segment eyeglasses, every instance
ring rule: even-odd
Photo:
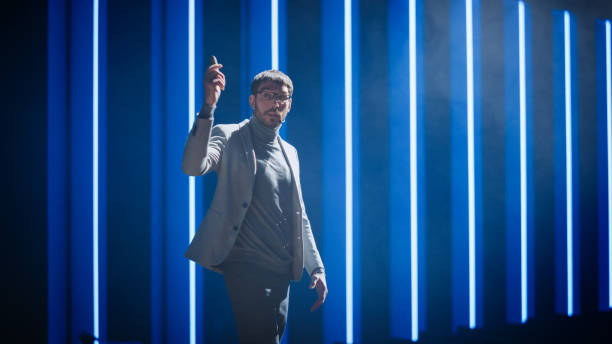
[[[264,101],[270,103],[274,102],[278,102],[281,104],[286,104],[291,98],[292,97],[284,94],[275,94],[274,92],[266,91],[260,91],[257,93],[262,94],[262,96]]]

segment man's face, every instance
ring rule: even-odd
[[[274,128],[278,127],[285,119],[291,108],[292,99],[290,97],[288,87],[279,83],[272,81],[266,81],[259,85],[257,94],[249,96],[249,102],[254,111],[254,115],[266,125],[267,127]]]

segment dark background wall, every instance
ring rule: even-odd
[[[108,3],[107,45],[108,49],[107,62],[107,157],[108,199],[107,260],[107,315],[109,339],[138,339],[150,343],[151,257],[151,175],[149,171],[151,164],[151,61],[150,37],[151,31],[151,1],[112,1]]]
[[[0,227],[2,231],[1,323],[0,338],[9,342],[46,342],[48,332],[47,295],[47,210],[54,205],[47,202],[47,1],[15,3],[0,10],[3,73],[1,90],[2,118],[0,185]],[[107,9],[107,206],[107,339],[117,341],[151,341],[151,213],[151,121],[151,3],[147,1],[109,1]],[[536,271],[535,319],[554,319],[554,242],[553,125],[552,10],[567,9],[576,17],[577,48],[581,226],[581,305],[585,317],[597,310],[597,246],[596,109],[595,20],[612,17],[612,3],[603,1],[531,1],[533,95]],[[388,119],[387,18],[386,1],[360,0],[360,69],[354,73],[359,77],[361,180],[361,229],[362,342],[379,342],[389,336],[389,235],[388,226],[389,192]],[[423,338],[451,334],[450,187],[450,52],[449,1],[424,1],[423,16],[426,130],[427,286],[428,327]],[[504,169],[503,74],[503,1],[481,1],[483,187],[484,265],[484,329],[500,329],[506,322],[505,285],[505,179],[500,172]],[[321,38],[320,11],[325,2],[287,1],[287,71],[297,86],[287,137],[300,151],[304,197],[320,248],[334,243],[321,242],[322,205],[321,176],[321,108]],[[213,53],[221,55],[230,82],[218,120],[228,122],[239,120],[240,74],[240,1],[204,2],[204,56]],[[205,271],[205,312],[212,314],[204,325],[207,342],[220,342],[224,338],[236,339],[230,311],[221,276]],[[289,342],[320,342],[322,337],[322,314],[306,312],[313,299],[306,277],[292,288]]]
[[[2,297],[1,316],[3,320],[0,331],[8,338],[20,338],[25,342],[44,342],[46,338],[47,319],[46,310],[47,301],[46,286],[47,276],[46,255],[47,238],[46,221],[47,205],[46,190],[47,186],[46,169],[46,113],[47,81],[46,46],[47,12],[44,0],[30,3],[19,3],[12,6],[3,6],[1,13],[1,40],[4,47],[0,58],[3,66],[1,101],[5,108],[2,112],[5,123],[0,145],[3,159],[0,212],[0,227],[4,233],[1,241],[2,263],[1,293]]]

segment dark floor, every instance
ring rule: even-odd
[[[522,344],[537,343],[612,343],[612,312],[586,314],[570,318],[563,316],[543,320],[537,319],[530,320],[524,325],[508,325],[497,328],[489,328],[473,330],[459,329],[454,335],[447,337],[436,336],[430,333],[424,332],[419,339],[418,343],[426,344],[441,343],[518,343]],[[389,344],[409,343],[409,341],[391,340]]]

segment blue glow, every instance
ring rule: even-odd
[[[608,19],[605,23],[605,37],[606,81],[606,101],[607,143],[607,168],[608,202],[608,268],[609,308],[612,308],[612,84],[612,78],[611,65],[612,61],[611,44],[611,24]]]
[[[99,251],[98,238],[99,234],[98,203],[99,199],[98,188],[98,182],[99,178],[98,171],[99,164],[98,147],[98,106],[98,96],[99,92],[98,87],[99,81],[98,77],[99,35],[99,0],[93,0],[93,103],[93,184],[93,336],[97,339],[100,335],[99,312]]]
[[[418,341],[418,251],[417,236],[418,232],[417,211],[417,136],[417,122],[416,73],[416,0],[409,0],[409,55],[410,83],[410,187],[411,193],[410,198],[411,228],[411,309],[412,331],[412,341]]]
[[[467,116],[468,172],[468,189],[469,227],[468,231],[469,241],[469,325],[470,329],[476,328],[476,297],[475,234],[475,182],[474,159],[474,85],[473,56],[472,1],[466,0],[466,41],[467,83]]]
[[[521,322],[525,323],[528,317],[527,306],[527,232],[527,193],[526,130],[526,102],[525,61],[525,5],[523,1],[518,1],[518,8],[519,38],[519,102],[520,124],[520,170],[521,224],[520,231],[521,251]]]
[[[195,0],[189,0],[188,21],[188,57],[189,99],[189,118],[187,132],[191,128],[195,119]],[[196,340],[196,322],[195,267],[195,263],[190,260],[189,265],[189,331],[190,344],[195,344]],[[195,234],[195,177],[189,176],[189,239],[188,244],[192,240]]]
[[[271,0],[271,53],[272,59],[271,63],[272,65],[272,69],[279,69],[279,58],[278,25],[278,0]]]
[[[352,18],[351,14],[352,8],[351,0],[344,0],[344,53],[345,97],[345,188],[346,192],[345,196],[346,250],[346,343],[353,343],[353,197],[352,186],[353,186],[352,159],[352,89]]]
[[[572,115],[571,108],[572,104],[571,95],[571,67],[570,44],[570,16],[568,11],[564,11],[564,39],[565,95],[565,121],[566,143],[566,209],[567,235],[566,239],[567,247],[567,316],[573,316],[573,243],[572,239],[573,235],[572,184],[572,128],[571,123]]]
[[[151,168],[151,212],[151,264],[150,268],[151,278],[151,311],[150,334],[150,344],[161,344],[163,339],[164,324],[163,317],[163,282],[164,258],[162,253],[164,245],[163,234],[163,172],[162,153],[164,144],[162,130],[163,125],[162,114],[164,110],[162,90],[164,70],[162,60],[163,51],[162,38],[162,5],[161,0],[152,0],[151,5],[151,109]]]

